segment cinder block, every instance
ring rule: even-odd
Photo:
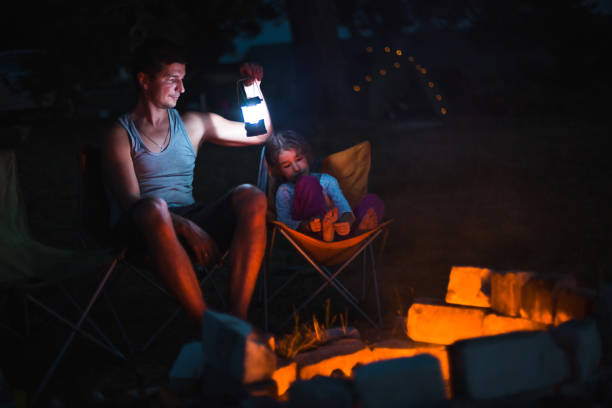
[[[559,291],[563,288],[575,286],[575,280],[567,276],[537,276],[530,279],[526,282],[522,289],[521,295],[520,314],[521,317],[537,321],[546,324],[554,324],[554,314],[556,298]]]
[[[561,287],[556,291],[555,302],[554,324],[559,325],[567,321],[577,319],[584,319],[592,315],[595,309],[596,295],[594,291],[582,288],[565,287]]]
[[[339,370],[346,376],[350,377],[353,367],[359,364],[366,364],[372,361],[373,357],[370,349],[359,339],[343,339],[329,343],[314,350],[301,353],[295,356],[294,360],[297,364],[298,374],[298,378],[302,380],[307,380],[317,375],[330,376],[334,371]]]
[[[247,322],[229,315],[208,310],[204,314],[202,324],[202,345],[205,370],[211,369],[214,373],[208,373],[219,381],[223,381],[246,384],[270,380],[276,368],[276,356],[272,348],[272,343],[270,337],[256,330]]]
[[[602,347],[599,333],[596,324],[594,320],[573,320],[562,324],[555,328],[551,329],[551,334],[557,343],[566,353],[568,357],[574,379],[581,382],[586,381],[592,373],[596,370],[600,363],[602,358]]]
[[[355,391],[361,408],[394,408],[414,406],[421,406],[439,403],[446,399],[444,384],[442,378],[439,362],[434,356],[423,354],[412,357],[395,359],[371,363],[356,370],[354,382]]]
[[[429,354],[438,359],[440,365],[443,378],[445,381],[449,381],[450,377],[447,348],[446,346],[442,345],[423,343],[418,343],[404,340],[392,339],[374,343],[371,347],[373,361],[382,361],[405,357],[411,357],[422,354]]]
[[[513,317],[504,316],[492,313],[490,313],[485,316],[483,323],[483,335],[486,336],[494,335],[518,331],[524,331],[545,330],[548,326],[542,323],[536,322],[531,320]]]
[[[483,268],[462,266],[453,266],[450,273],[449,282],[445,299],[447,303],[479,307],[490,307],[490,280],[491,270],[487,268]]]
[[[277,360],[277,367],[272,376],[272,379],[276,382],[278,395],[279,396],[283,395],[288,389],[292,383],[296,381],[297,377],[297,364],[295,361],[291,361]]]
[[[327,407],[342,408],[351,408],[353,405],[352,388],[350,382],[344,379],[332,378],[321,376],[317,376],[309,380],[302,380],[294,382],[289,389],[289,400],[291,408],[307,408],[318,407],[323,408]]]
[[[412,340],[422,342],[448,345],[458,340],[482,336],[482,323],[487,309],[477,308],[444,304],[433,301],[421,299],[417,299],[412,305],[408,311],[407,324],[407,334]]]
[[[184,345],[178,355],[169,373],[169,381],[171,388],[175,391],[181,393],[191,391],[198,386],[199,381],[202,377],[203,363],[202,346],[201,342],[191,342]]]
[[[569,378],[570,370],[566,355],[548,332],[539,331],[535,332],[519,332],[459,341],[449,347],[449,354],[453,395],[475,399],[484,399],[500,397],[547,387],[557,384]]]
[[[491,308],[498,313],[510,316],[520,316],[520,311],[522,289],[524,285],[529,279],[535,275],[531,272],[517,271],[499,272],[493,271],[490,278],[491,286],[491,296],[490,298]]]

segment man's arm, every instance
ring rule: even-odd
[[[264,99],[263,103],[265,108],[266,114],[264,121],[267,132],[261,135],[248,137],[245,130],[245,123],[228,120],[219,115],[212,113],[188,112],[184,114],[183,121],[190,138],[195,146],[198,150],[205,141],[224,146],[244,146],[262,144],[273,133],[273,129],[271,119]]]
[[[129,139],[127,132],[120,124],[116,123],[109,131],[105,137],[102,151],[103,157],[103,170],[105,174],[105,178],[114,196],[122,210],[126,210],[136,201],[140,198],[140,191],[133,164]]]

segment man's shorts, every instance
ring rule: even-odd
[[[192,221],[210,235],[217,245],[221,254],[225,253],[230,247],[236,224],[236,217],[232,203],[232,191],[230,191],[215,202],[209,205],[205,205],[197,202],[188,206],[176,207],[169,207],[169,211]],[[123,213],[113,230],[113,234],[116,242],[119,247],[126,247],[136,250],[145,250],[146,248],[144,236],[133,220],[134,205],[129,209]]]

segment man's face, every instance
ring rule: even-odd
[[[185,90],[183,83],[183,78],[185,77],[186,69],[185,64],[176,63],[164,64],[162,70],[152,78],[143,73],[141,83],[147,99],[158,107],[168,109],[175,107],[180,96]]]
[[[283,150],[279,153],[278,162],[281,173],[287,181],[294,182],[301,176],[310,174],[308,161],[304,155],[292,148],[287,150]]]

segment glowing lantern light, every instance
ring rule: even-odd
[[[425,75],[427,72],[426,68],[421,68],[420,73],[421,71],[421,74]]]
[[[385,53],[390,53],[391,51],[390,47],[389,46],[385,46],[384,49]]]
[[[434,86],[434,83],[431,81],[428,82],[428,87],[431,88],[435,87]]]
[[[372,76],[368,75],[367,76],[366,74],[365,79],[367,82],[371,82],[372,80]]]
[[[394,62],[393,66],[397,69],[401,68],[400,67],[400,63],[398,62]]]
[[[359,92],[361,89],[359,85],[354,85],[353,88],[354,92]]]
[[[415,61],[414,57],[413,56],[409,56],[408,58],[409,62],[414,63]]]
[[[384,69],[380,69],[379,72],[379,73],[381,76],[385,76],[387,73],[388,72]]]
[[[436,94],[435,97],[437,101],[441,101],[442,100],[442,96],[440,94]]]
[[[440,111],[442,115],[446,115],[447,113],[447,109],[444,107],[443,106],[440,110]]]
[[[247,132],[247,136],[255,136],[267,133],[264,120],[266,116],[266,109],[263,103],[263,96],[259,87],[256,81],[249,85],[245,84],[246,79],[240,79],[237,84],[242,83],[243,96],[243,100],[241,104],[241,108],[245,124],[245,128]]]
[[[395,51],[396,55],[398,56],[402,56],[402,50],[399,49]]]
[[[371,46],[367,46],[366,48],[366,52],[371,53],[373,52],[373,47]]]

